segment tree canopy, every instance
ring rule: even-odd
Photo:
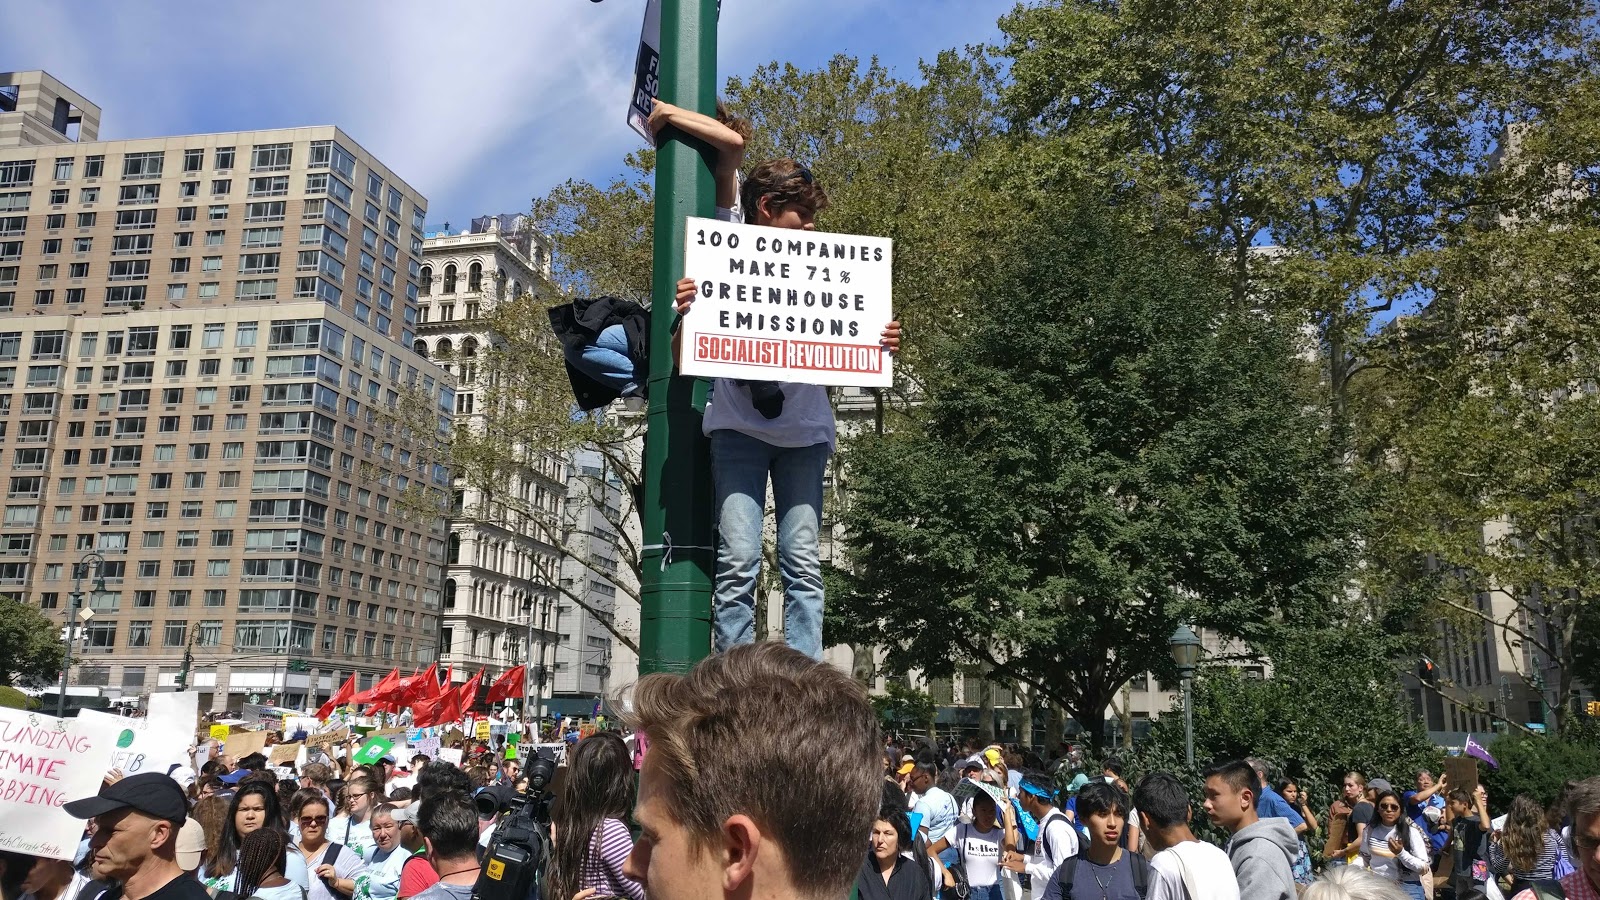
[[[0,686],[31,685],[54,681],[59,678],[64,656],[64,644],[60,635],[60,627],[52,622],[37,608],[30,604],[0,599],[5,608],[0,613]]]

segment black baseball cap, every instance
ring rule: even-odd
[[[75,818],[86,819],[127,808],[179,825],[183,824],[187,815],[187,802],[182,788],[169,776],[155,771],[126,777],[113,784],[102,787],[96,796],[65,803],[63,809]]]

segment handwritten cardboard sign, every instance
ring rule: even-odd
[[[243,732],[229,736],[222,750],[223,755],[238,758],[261,751],[265,747],[268,736],[268,732]]]
[[[95,795],[106,772],[102,762],[120,738],[121,730],[9,708],[0,708],[0,850],[71,861],[86,824],[60,809],[67,802]]]
[[[892,318],[892,241],[886,238],[784,229],[688,217],[684,272],[698,284],[694,305],[683,318],[681,371],[686,375],[823,385],[892,386],[892,358],[880,345],[880,334]]]
[[[294,762],[303,745],[299,742],[274,745],[271,750],[268,760],[270,767]]]

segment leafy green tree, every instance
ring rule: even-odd
[[[935,718],[936,710],[935,704],[927,692],[911,686],[901,679],[891,677],[888,681],[885,693],[872,696],[871,702],[884,730],[893,731],[924,727]]]
[[[1489,746],[1489,751],[1499,764],[1498,768],[1480,765],[1480,776],[1496,808],[1504,809],[1516,794],[1526,794],[1545,806],[1554,801],[1566,781],[1592,777],[1600,768],[1600,749],[1593,741],[1579,742],[1559,738],[1518,733],[1502,735]]]
[[[962,664],[987,664],[999,678],[1031,686],[1083,722],[1098,741],[1102,714],[1118,687],[1142,671],[1171,675],[1166,643],[1177,622],[1187,620],[1260,645],[1290,623],[1324,624],[1340,615],[1334,602],[1350,558],[1352,525],[1345,478],[1325,457],[1321,421],[1295,389],[1296,360],[1287,328],[1234,301],[1211,256],[1125,212],[1105,212],[1100,203],[1065,198],[1026,229],[967,316],[963,333],[933,348],[940,366],[923,372],[926,401],[898,433],[862,436],[851,446],[848,472],[854,501],[844,515],[855,591],[830,603],[835,638],[884,644],[892,670],[920,667],[941,675]]]
[[[51,621],[37,608],[30,604],[7,600],[0,600],[4,608],[0,613],[0,687],[37,684],[58,679],[63,664],[64,644],[60,636],[60,627]]]
[[[1562,105],[1591,66],[1593,4],[1580,0],[1464,5],[1453,0],[1204,2],[1175,5],[1160,0],[1057,0],[1022,6],[1001,19],[1002,52],[1010,61],[1004,108],[1016,126],[1038,136],[1017,160],[1047,190],[1064,177],[1116,187],[1138,202],[1153,204],[1227,260],[1235,298],[1270,295],[1311,314],[1321,337],[1336,441],[1341,443],[1351,379],[1365,367],[1364,340],[1372,318],[1414,301],[1430,265],[1427,250],[1467,227],[1499,196],[1493,152],[1504,129]],[[1273,266],[1260,266],[1251,250],[1266,243],[1286,250]]]

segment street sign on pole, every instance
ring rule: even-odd
[[[641,509],[642,542],[641,555],[640,673],[686,670],[709,653],[711,629],[712,507],[709,450],[701,425],[708,384],[701,380],[675,376],[670,352],[651,353]],[[676,282],[683,274],[686,218],[713,214],[715,198],[709,147],[669,127],[661,133],[657,154],[653,244],[651,346],[671,347]],[[715,0],[651,0],[660,4],[659,85],[661,98],[678,106],[708,114],[715,109],[717,6]]]

